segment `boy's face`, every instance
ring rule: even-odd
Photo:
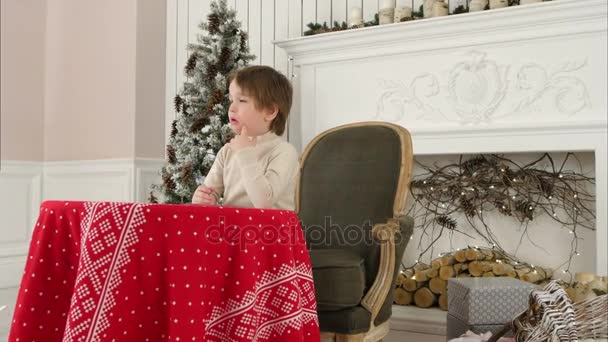
[[[277,110],[273,108],[256,108],[256,102],[254,98],[244,93],[236,81],[232,81],[229,87],[229,95],[231,104],[229,108],[229,122],[231,127],[235,134],[241,134],[243,126],[247,127],[247,136],[257,136],[262,135],[270,130],[270,124],[277,114]]]

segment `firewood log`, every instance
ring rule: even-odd
[[[417,270],[415,273],[414,277],[416,281],[421,282],[428,281],[427,270],[428,269],[423,269],[425,270]]]
[[[469,264],[467,263],[457,263],[453,265],[454,269],[457,273],[468,270]]]
[[[509,271],[513,270],[513,266],[510,265],[503,262],[498,262],[492,265],[492,272],[498,276],[506,275]]]
[[[439,295],[445,293],[447,290],[447,281],[441,278],[437,277],[438,278],[432,278],[429,282],[429,289],[434,293]]]
[[[394,290],[394,302],[397,304],[404,305],[408,305],[412,303],[412,293],[404,290],[403,288],[398,288]]]
[[[454,253],[454,258],[456,262],[461,263],[466,262],[467,260],[466,255],[466,251],[468,250],[459,250]]]
[[[492,268],[491,263],[487,261],[473,261],[469,263],[468,270],[471,275],[475,277],[479,277],[482,276],[484,272],[489,272]]]
[[[496,276],[493,272],[489,271],[488,272],[484,272],[482,276],[483,277],[494,277]]]
[[[537,283],[545,279],[547,279],[547,274],[546,270],[540,267],[535,268],[529,272],[524,274],[520,277],[521,280],[532,283]]]
[[[473,261],[482,260],[484,257],[479,250],[471,248],[469,249],[467,249],[465,253],[466,255],[466,259],[470,261]]]
[[[417,264],[413,266],[414,271],[418,271],[428,269],[429,267],[429,266],[423,263],[417,263]]]
[[[396,287],[401,287],[405,279],[407,279],[404,273],[400,272],[397,277],[395,284]]]
[[[446,311],[448,311],[448,294],[446,293],[444,293],[439,296],[438,303],[440,309]]]
[[[426,308],[433,306],[437,301],[437,296],[433,293],[432,293],[430,289],[426,287],[421,287],[415,292],[414,297],[414,301],[417,307]]]
[[[426,271],[426,274],[427,278],[434,278],[438,277],[439,273],[439,270],[431,267],[431,268]]]
[[[446,280],[448,279],[456,276],[456,273],[453,266],[442,266],[439,272],[439,277],[444,280]]]
[[[506,274],[506,276],[514,278],[517,278],[517,272],[516,274],[515,270],[509,270]]]
[[[459,276],[456,277],[461,278],[466,278],[471,277],[471,273],[470,275],[468,272],[464,272],[457,275]]]
[[[431,263],[431,267],[432,269],[439,270],[441,266],[441,262],[440,262],[439,258],[434,260]]]
[[[406,290],[406,291],[413,292],[417,290],[419,288],[425,285],[424,284],[423,282],[418,282],[414,279],[410,278],[406,278],[403,283],[402,286],[402,288]]]
[[[439,259],[441,266],[450,266],[454,264],[454,257],[451,255],[446,255],[448,256],[444,256]]]

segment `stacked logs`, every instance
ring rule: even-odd
[[[394,292],[394,303],[402,305],[413,305],[424,308],[436,306],[447,311],[447,279],[455,277],[512,277],[528,282],[537,284],[552,279],[552,270],[515,261],[500,251],[492,249],[471,247],[441,256],[433,260],[430,265],[419,263],[413,267],[402,272],[398,275]]]

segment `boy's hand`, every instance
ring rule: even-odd
[[[203,185],[199,185],[193,195],[192,202],[194,204],[209,205],[213,205],[217,204],[217,198],[214,189]]]
[[[245,126],[243,126],[239,135],[235,136],[229,143],[230,148],[235,152],[247,147],[252,147],[256,145],[256,143],[257,137],[252,137],[247,135],[247,130]]]

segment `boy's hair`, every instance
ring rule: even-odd
[[[284,75],[272,68],[267,66],[256,65],[243,68],[232,72],[228,78],[228,85],[234,80],[244,93],[254,99],[256,108],[263,109],[277,107],[278,111],[277,115],[271,123],[270,130],[279,136],[284,133],[287,120],[291,108],[292,102],[293,90],[290,82]]]

